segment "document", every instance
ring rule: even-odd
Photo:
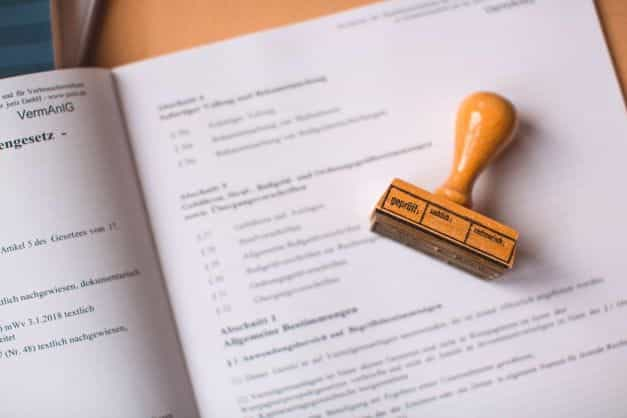
[[[627,286],[623,236],[627,235],[627,199],[620,191],[620,172],[627,147],[625,108],[592,0],[395,0],[113,69],[66,70],[0,81],[0,193],[0,394],[0,417],[248,418],[575,417],[624,417],[627,406]],[[486,282],[370,231],[370,213],[392,179],[398,177],[432,191],[445,180],[453,161],[455,112],[464,96],[485,89],[508,97],[517,108],[521,126],[513,143],[479,178],[474,194],[475,210],[521,231],[515,267],[498,281]]]
[[[129,150],[110,72],[103,70],[68,70],[0,81],[0,173],[1,181],[0,231],[0,416],[26,418],[45,417],[191,417],[196,414],[193,396],[181,352]]]
[[[627,407],[622,395],[627,386],[627,329],[627,286],[623,278],[626,198],[606,190],[627,151],[625,111],[591,1],[461,1],[439,2],[412,1],[384,3],[302,25],[267,32],[114,70],[146,201],[200,411],[203,416],[404,417],[621,416]],[[432,190],[443,181],[452,163],[454,114],[461,99],[471,92],[485,89],[502,93],[518,107],[521,127],[517,140],[481,178],[475,193],[476,209],[520,230],[517,267],[503,281],[487,283],[369,232],[369,212],[394,176]]]

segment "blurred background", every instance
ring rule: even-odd
[[[166,1],[142,0],[0,0],[0,77],[59,68],[75,67],[82,65],[111,67],[237,36],[318,17],[374,2],[370,0],[312,0],[287,2],[283,0],[188,0]],[[595,0],[624,94],[627,83],[627,0]]]

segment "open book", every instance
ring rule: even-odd
[[[66,70],[0,81],[0,411],[1,417],[229,417],[491,417],[624,416],[627,406],[627,292],[625,244],[627,203],[621,180],[627,145],[625,110],[592,1],[389,1],[296,25],[113,69]],[[480,179],[475,195],[476,209],[521,231],[517,265],[502,281],[485,282],[369,232],[369,212],[394,176],[433,190],[445,177],[452,161],[453,117],[461,97],[480,88],[497,91],[517,104],[522,122],[517,140]]]

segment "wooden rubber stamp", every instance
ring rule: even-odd
[[[509,101],[495,93],[479,92],[468,96],[461,104],[457,114],[456,124],[454,162],[449,178],[433,194],[402,180],[394,179],[376,206],[371,217],[373,231],[427,253],[485,279],[494,279],[513,266],[518,238],[517,231],[471,209],[471,191],[476,178],[489,162],[512,141],[517,123],[515,109]]]

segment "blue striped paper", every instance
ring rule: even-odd
[[[50,70],[54,68],[54,54],[52,40],[50,5],[50,0],[0,0],[0,77],[4,77],[35,72]]]

